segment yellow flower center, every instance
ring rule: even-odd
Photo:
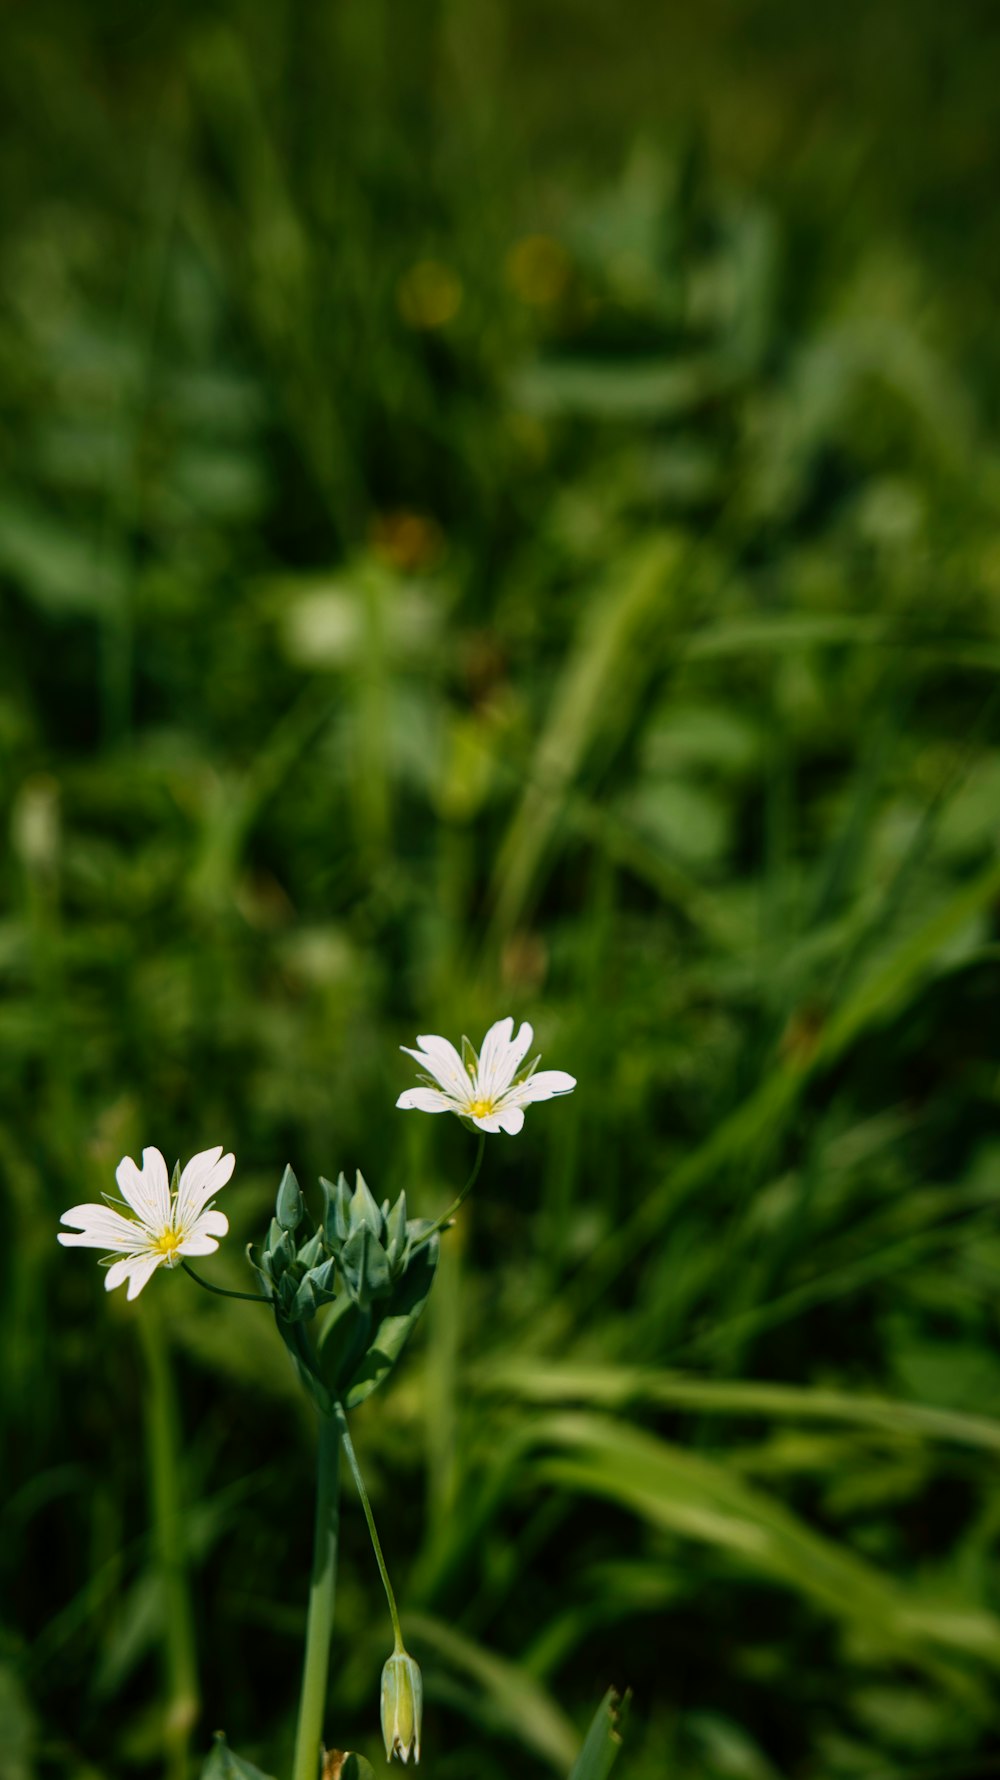
[[[166,1257],[168,1263],[174,1262],[179,1258],[178,1253],[183,1237],[183,1232],[170,1229],[165,1229],[156,1239],[152,1246],[155,1252]]]
[[[493,1114],[495,1110],[495,1102],[489,1099],[478,1099],[470,1102],[467,1109],[470,1116],[474,1118],[487,1117]]]

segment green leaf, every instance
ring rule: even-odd
[[[273,1780],[253,1764],[236,1755],[226,1744],[224,1734],[218,1732],[211,1752],[202,1768],[201,1780]]]
[[[656,536],[619,565],[591,601],[574,646],[548,701],[549,714],[525,782],[525,789],[497,855],[492,890],[496,930],[506,933],[519,925],[537,893],[568,797],[585,765],[612,753],[638,704],[664,650],[665,615],[680,596],[688,555],[684,539],[666,532]]]
[[[336,1300],[324,1324],[318,1343],[318,1356],[323,1378],[332,1394],[340,1398],[348,1388],[355,1371],[367,1351],[371,1334],[372,1312],[344,1294]]]
[[[545,1477],[565,1487],[615,1502],[664,1532],[706,1544],[727,1555],[737,1568],[792,1589],[811,1600],[815,1608],[862,1632],[871,1646],[899,1654],[963,1698],[978,1702],[981,1695],[962,1663],[971,1654],[995,1670],[1000,1669],[1000,1619],[976,1604],[955,1611],[940,1602],[928,1603],[915,1589],[896,1582],[846,1545],[816,1531],[772,1496],[747,1484],[724,1465],[606,1417],[569,1413],[545,1419],[538,1427],[539,1437],[571,1456],[542,1462]]]
[[[580,1753],[570,1773],[569,1780],[606,1780],[615,1762],[621,1745],[623,1728],[631,1695],[620,1696],[615,1689],[609,1688],[595,1713]]]
[[[539,1404],[581,1402],[610,1409],[643,1403],[705,1415],[727,1415],[841,1423],[875,1430],[909,1443],[916,1439],[952,1442],[1000,1454],[1000,1420],[916,1402],[813,1386],[806,1388],[759,1380],[711,1379],[698,1375],[595,1363],[538,1363],[519,1358],[515,1361],[498,1361],[476,1369],[471,1376],[476,1387]],[[929,1382],[909,1374],[904,1381],[914,1389]]]
[[[361,1361],[354,1371],[343,1401],[346,1408],[354,1408],[366,1399],[390,1373],[423,1310],[433,1282],[439,1255],[439,1239],[434,1237],[419,1249],[393,1290]]]

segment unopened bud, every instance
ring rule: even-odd
[[[384,1666],[381,1685],[381,1722],[387,1761],[397,1754],[406,1764],[412,1751],[415,1763],[419,1762],[422,1707],[422,1679],[419,1666],[405,1650],[396,1650]]]

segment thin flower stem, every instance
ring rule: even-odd
[[[203,1278],[191,1267],[187,1261],[182,1259],[181,1264],[184,1271],[200,1286],[207,1291],[219,1296],[253,1302],[270,1303],[268,1298],[260,1294],[254,1294],[231,1290],[212,1284]]]
[[[337,1416],[340,1429],[340,1437],[361,1501],[387,1600],[394,1636],[396,1653],[402,1652],[404,1648],[399,1617],[394,1593],[389,1577],[366,1489],[348,1428],[346,1415],[342,1409],[338,1409]]]
[[[325,1699],[328,1686],[330,1650],[333,1625],[339,1526],[339,1459],[341,1432],[338,1422],[330,1416],[320,1416],[314,1548],[310,1588],[304,1662],[292,1776],[292,1780],[319,1780]]]
[[[480,1131],[478,1150],[472,1171],[465,1185],[446,1213],[434,1222],[431,1228],[414,1241],[411,1248],[411,1253],[428,1241],[449,1223],[461,1206],[477,1180],[481,1167],[485,1149],[486,1134]]]

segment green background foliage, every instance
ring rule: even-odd
[[[895,0],[820,10],[769,0],[669,8],[572,0],[75,6],[46,0],[8,12],[0,71],[0,455],[0,801],[0,1127],[4,1500],[0,1621],[0,1771],[6,1780],[190,1774],[220,1725],[243,1758],[279,1776],[289,1767],[309,1565],[314,1426],[267,1313],[160,1273],[135,1306],[104,1296],[93,1258],[57,1249],[58,1213],[109,1188],[122,1153],[234,1147],[230,1240],[203,1271],[243,1290],[286,1162],[305,1184],[361,1166],[378,1200],[405,1189],[412,1216],[439,1216],[471,1165],[472,1142],[456,1121],[393,1113],[416,1032],[480,1035],[507,1011],[534,1022],[544,1065],[572,1070],[580,1089],[489,1144],[483,1176],[444,1249],[428,1311],[394,1379],[353,1421],[425,1694],[424,1765],[440,1778],[566,1775],[605,1689],[632,1687],[622,1780],[815,1780],[989,1773],[1000,1741],[997,991],[1000,591],[997,329],[1000,32],[992,7]],[[382,1765],[376,1697],[390,1638],[360,1510],[346,1495],[329,1739]]]

